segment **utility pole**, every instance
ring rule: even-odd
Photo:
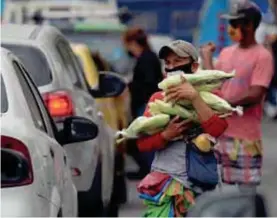
[[[274,13],[275,19],[276,24],[277,22],[277,0],[268,0],[269,4],[272,9],[272,12]]]

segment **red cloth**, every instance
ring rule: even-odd
[[[146,137],[138,139],[137,142],[138,147],[141,152],[147,152],[164,148],[164,147],[166,143],[161,134],[162,133],[158,133],[151,136]],[[204,128],[204,132],[209,134],[214,137],[218,137],[224,132],[228,125],[226,121],[225,120],[220,118],[216,115],[215,115],[205,122],[201,123],[203,130]],[[162,92],[155,92],[151,97],[149,101],[149,103],[155,101],[156,99],[163,100],[164,96],[163,96]],[[144,116],[148,116],[147,117],[151,116],[151,113],[150,113],[148,104],[144,113]],[[220,93],[216,93],[214,94],[218,94]]]
[[[147,194],[151,196],[154,196],[158,194],[162,189],[170,177],[168,174],[166,174],[159,172],[154,171],[150,173],[138,184],[137,189],[139,193],[142,193]]]

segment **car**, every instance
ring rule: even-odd
[[[133,75],[133,69],[135,64],[135,60],[129,57],[122,42],[122,34],[129,28],[125,25],[121,24],[115,24],[111,22],[98,20],[94,22],[85,21],[79,22],[74,22],[65,26],[61,26],[59,27],[68,40],[75,44],[86,44],[90,49],[90,50],[99,52],[104,59],[110,64],[115,72],[124,77],[126,81],[131,82]],[[159,34],[149,34],[148,40],[151,47],[156,54],[158,54],[160,48],[165,45],[174,40],[171,36]]]
[[[79,209],[79,216],[101,216],[112,202],[110,202],[113,189],[114,163],[115,156],[114,147],[114,132],[105,122],[93,95],[100,97],[108,97],[120,95],[125,88],[125,84],[113,77],[103,77],[101,81],[105,84],[100,91],[89,89],[84,77],[82,70],[68,42],[57,28],[46,25],[28,25],[2,24],[1,46],[10,50],[21,59],[30,73],[41,93],[48,110],[58,127],[62,128],[64,119],[72,115],[85,117],[91,120],[97,124],[99,128],[99,134],[94,140],[68,145],[65,146],[71,164],[74,183],[78,191]]]
[[[95,99],[98,102],[105,119],[109,126],[116,130],[126,129],[130,121],[130,95],[127,85],[122,94],[116,97]],[[124,81],[124,78],[119,75],[115,73],[109,72],[111,70],[108,65],[104,63],[103,59],[100,55],[92,54],[89,48],[86,44],[70,44],[75,54],[78,58],[83,68],[84,74],[85,72],[85,77],[87,81],[90,88],[99,88],[99,80],[103,74],[107,75],[107,74],[116,76],[124,82],[126,83],[129,81]],[[99,61],[102,62],[103,67],[102,67],[101,71],[97,71],[100,67]],[[97,57],[97,62],[93,59]]]
[[[125,51],[121,36],[122,36],[122,33],[128,28],[124,25],[120,24],[115,24],[112,22],[98,20],[92,23],[87,21],[81,22],[76,22],[66,27],[61,27],[59,28],[69,41],[76,44],[86,44],[92,52],[98,51],[103,58],[112,66],[113,70],[122,76],[128,81],[132,81],[132,73],[135,62],[132,58],[129,57]]]
[[[8,50],[0,48],[1,56],[1,216],[5,217],[9,216],[16,217],[38,217],[77,216],[77,191],[73,182],[67,154],[63,146],[66,144],[90,140],[96,137],[98,133],[98,127],[91,121],[87,119],[79,117],[69,117],[64,120],[65,126],[58,132],[56,127],[45,106],[38,90],[32,80],[27,70],[20,60]]]

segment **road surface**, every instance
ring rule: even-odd
[[[259,189],[260,192],[265,194],[265,195],[269,208],[270,215],[277,217],[277,121],[275,122],[265,119],[262,126],[263,132],[264,156],[263,175],[263,179],[262,184]],[[121,208],[119,216],[124,217],[138,217],[142,215],[143,211],[143,206],[140,200],[137,196],[136,187],[137,182],[128,182],[128,186],[129,198],[127,203]],[[126,170],[137,169],[135,164],[129,157],[126,162]]]

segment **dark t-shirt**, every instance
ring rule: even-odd
[[[146,104],[150,98],[152,94],[158,91],[158,84],[163,78],[160,61],[156,54],[150,50],[145,50],[142,54],[137,60],[136,64],[134,68],[134,75],[132,83],[130,85],[131,99],[131,103],[132,115],[136,114],[136,111]]]

